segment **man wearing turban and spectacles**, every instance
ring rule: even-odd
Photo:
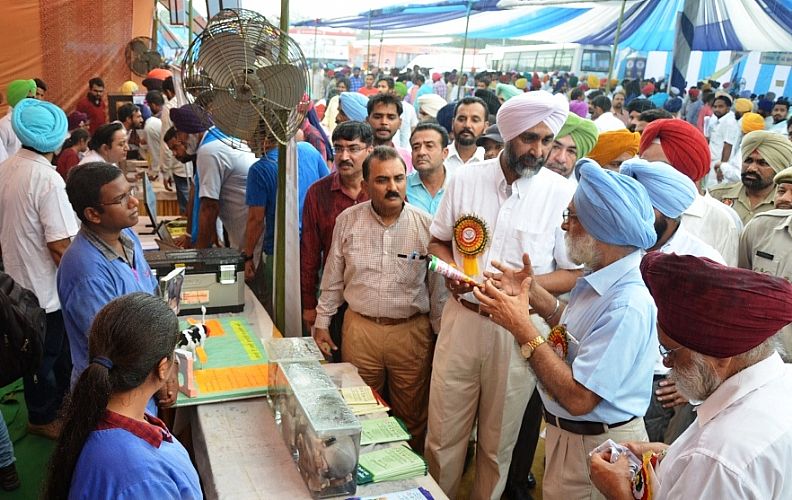
[[[515,271],[516,266],[496,264],[502,274],[490,274],[485,286],[474,291],[483,312],[509,332],[536,375],[548,425],[545,444],[546,462],[542,496],[547,499],[600,498],[588,477],[587,454],[605,440],[624,441],[647,441],[643,417],[649,405],[656,349],[656,308],[640,276],[639,265],[643,251],[655,245],[657,237],[653,223],[655,216],[647,190],[634,178],[604,169],[592,161],[583,158],[576,169],[578,187],[564,215],[563,229],[569,258],[586,268],[586,274],[577,280],[567,304],[550,294],[531,266],[533,255],[525,256],[523,270]],[[529,306],[553,328],[546,340],[528,316]]]
[[[645,476],[651,484],[652,498],[656,500],[695,498],[792,499],[792,464],[788,459],[792,446],[792,368],[784,364],[775,347],[775,334],[792,320],[792,284],[782,279],[746,270],[727,267],[697,257],[651,252],[641,262],[641,274],[658,308],[657,319],[660,350],[679,390],[691,400],[700,401],[696,421],[670,447],[662,443],[624,443],[638,458],[657,453],[656,462]],[[625,500],[634,499],[632,475],[625,455],[612,463],[610,450],[591,456],[591,479],[608,499]]]

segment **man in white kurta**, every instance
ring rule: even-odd
[[[568,103],[546,92],[536,91],[513,98],[501,107],[497,119],[506,147],[498,157],[458,171],[449,181],[446,193],[430,229],[432,240],[428,251],[464,270],[476,280],[481,282],[483,270],[495,271],[490,263],[494,260],[521,269],[523,253],[530,253],[536,275],[558,294],[570,290],[577,276],[576,265],[568,260],[560,227],[564,210],[574,194],[574,185],[559,175],[541,167],[552,144],[553,137],[561,128],[568,113]],[[478,416],[477,467],[471,498],[500,498],[506,482],[512,452],[526,405],[535,387],[535,377],[510,333],[479,314],[477,301],[465,286],[446,281],[453,296],[445,305],[433,363],[426,454],[430,472],[450,498],[456,497],[463,468],[468,441],[474,421]],[[534,317],[535,321],[545,333],[547,328],[541,318]],[[472,254],[466,258],[460,249]]]

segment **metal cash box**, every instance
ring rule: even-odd
[[[151,251],[145,253],[146,260],[159,279],[178,267],[185,267],[185,279],[182,287],[180,315],[201,314],[201,306],[205,306],[209,314],[244,311],[244,259],[240,251],[230,248],[209,248],[205,249],[163,251]]]

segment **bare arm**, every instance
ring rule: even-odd
[[[721,159],[720,158],[721,163],[727,163],[730,159],[733,147],[733,145],[728,143],[724,143],[722,152]]]
[[[63,255],[71,242],[71,238],[64,238],[66,239],[57,240],[52,242],[48,242],[47,246],[50,252],[52,258],[57,267],[60,262]]]
[[[248,215],[246,225],[244,251],[247,256],[253,256],[257,244],[261,239],[264,229],[266,210],[263,206],[248,206]],[[245,265],[245,279],[249,281],[253,279],[258,263],[253,260],[246,260]]]
[[[195,248],[207,248],[211,246],[216,233],[216,221],[219,214],[219,201],[211,198],[201,198],[199,213],[199,228],[198,237]]]

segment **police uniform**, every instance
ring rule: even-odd
[[[774,204],[775,190],[771,190],[768,194],[757,206],[753,207],[747,195],[745,187],[740,181],[736,183],[715,187],[709,190],[711,196],[735,210],[741,218],[743,224],[747,224],[755,215],[774,209]]]
[[[739,267],[782,278],[792,282],[792,210],[775,209],[756,215],[746,227],[740,238],[739,255]],[[792,356],[792,325],[788,325],[782,330],[781,339],[788,357]]]

